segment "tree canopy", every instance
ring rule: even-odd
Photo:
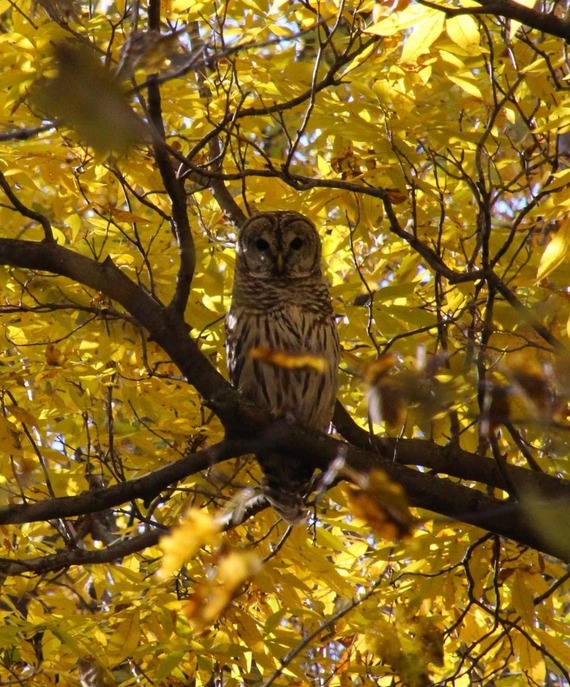
[[[502,0],[226,0],[91,0],[0,0],[0,549],[0,683],[24,685],[205,685],[557,686],[569,685],[570,399],[570,118],[567,3]],[[331,437],[286,423],[243,399],[226,381],[223,319],[229,305],[237,228],[254,211],[292,209],[309,216],[319,230],[343,349],[339,395]],[[262,474],[252,455],[261,445],[317,469],[308,526],[288,528],[257,491]]]

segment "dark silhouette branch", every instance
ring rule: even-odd
[[[66,277],[102,293],[119,304],[139,322],[162,348],[169,353],[173,361],[204,399],[212,401],[223,392],[238,395],[200,352],[195,342],[189,338],[187,324],[178,316],[136,284],[108,258],[100,263],[59,245],[0,238],[0,264],[47,272]],[[228,421],[231,425],[233,417],[231,409]]]
[[[305,461],[311,455],[315,466],[325,471],[334,460],[341,459],[351,468],[360,473],[366,473],[375,468],[380,468],[394,481],[403,487],[412,505],[478,527],[565,560],[570,560],[570,548],[567,542],[556,541],[546,533],[541,533],[530,519],[523,505],[515,501],[492,497],[474,488],[437,475],[412,469],[407,465],[422,465],[422,455],[437,456],[440,463],[447,462],[447,448],[425,440],[392,440],[387,443],[388,452],[379,453],[340,443],[331,437],[301,428],[274,424],[257,439],[263,443],[263,449],[286,454],[289,460]],[[540,502],[540,507],[545,514],[570,500],[570,482],[522,468],[506,467],[519,489]],[[489,464],[494,461],[472,454],[467,454],[474,470],[474,460],[484,461],[485,469],[499,481],[499,476]],[[465,452],[457,450],[456,458],[460,458]]]
[[[98,491],[70,499],[55,499],[52,503],[19,506],[15,516],[22,523],[32,512],[34,520],[43,510],[45,518],[82,513],[87,509],[102,510],[125,500],[153,495],[168,485],[225,457],[270,448],[286,455],[292,460],[311,460],[315,467],[325,470],[333,460],[341,456],[352,469],[365,473],[378,466],[406,490],[412,504],[450,518],[466,522],[561,558],[568,557],[568,551],[557,542],[543,539],[530,522],[520,504],[487,495],[474,488],[408,467],[412,465],[424,465],[442,474],[455,475],[478,484],[504,489],[506,485],[495,464],[488,459],[461,451],[455,447],[442,447],[426,440],[384,440],[380,443],[351,429],[351,441],[366,446],[368,450],[342,443],[330,437],[279,422],[271,422],[269,415],[243,399],[209,363],[188,335],[185,323],[133,282],[108,259],[100,263],[58,245],[0,238],[0,263],[30,269],[46,271],[67,277],[103,293],[123,306],[165,351],[224,423],[230,442],[189,457],[132,483],[118,484],[104,500]],[[570,499],[570,483],[531,470],[505,465],[513,482],[521,490],[555,499]],[[5,513],[4,522],[15,522]]]
[[[156,545],[164,532],[157,530],[150,530],[140,535],[122,539],[102,549],[87,550],[80,548],[59,551],[51,555],[19,560],[0,558],[0,575],[19,575],[32,573],[38,575],[68,568],[75,565],[88,565],[109,563]]]
[[[156,133],[153,145],[154,155],[162,180],[165,189],[171,201],[171,227],[178,246],[179,263],[174,294],[170,304],[171,309],[178,315],[183,315],[189,298],[192,281],[196,265],[196,258],[194,242],[189,221],[186,194],[183,180],[178,177],[166,146],[166,134],[163,121],[160,87],[151,77],[148,82],[148,115]],[[150,30],[160,32],[161,25],[160,0],[150,0],[148,13]]]
[[[418,0],[421,4],[442,12],[449,17],[465,14],[478,15],[485,14],[498,16],[513,20],[532,28],[563,39],[568,43],[570,39],[570,21],[557,16],[553,13],[542,12],[531,7],[527,7],[512,0],[475,0],[482,6],[478,8],[468,7],[459,8],[446,6],[427,0]]]
[[[412,505],[486,530],[565,560],[570,559],[569,547],[542,534],[531,522],[523,505],[514,501],[490,496],[474,488],[431,473],[421,472],[408,466],[426,464],[438,467],[442,473],[451,472],[453,463],[462,461],[466,466],[465,475],[485,486],[485,474],[494,487],[504,489],[504,480],[493,461],[452,447],[442,447],[426,440],[382,440],[383,452],[362,449],[339,441],[315,431],[293,426],[279,420],[266,424],[264,431],[244,427],[243,433],[251,435],[249,440],[233,440],[219,444],[206,451],[190,455],[174,463],[135,480],[101,490],[87,492],[79,496],[53,499],[41,503],[12,506],[0,512],[0,523],[19,523],[79,515],[112,507],[136,498],[152,498],[163,489],[185,477],[230,457],[263,450],[277,450],[293,462],[311,460],[314,466],[325,471],[335,459],[341,458],[347,466],[360,473],[366,473],[375,468],[380,468],[394,481],[402,485]],[[550,507],[570,500],[570,483],[547,475],[517,467],[506,466],[510,477],[520,490],[540,499],[540,506],[546,513]],[[478,471],[476,462],[480,462],[482,467]]]
[[[64,497],[32,503],[13,505],[0,510],[0,524],[11,524],[40,521],[88,514],[115,507],[135,499],[151,500],[169,486],[191,475],[202,471],[221,461],[244,452],[242,443],[223,442],[196,453],[192,453],[166,466],[140,477],[105,488],[92,489],[74,497]]]

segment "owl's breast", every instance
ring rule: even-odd
[[[232,381],[246,397],[269,410],[276,415],[285,415],[306,426],[326,430],[330,422],[336,397],[339,354],[338,338],[332,315],[321,312],[315,312],[295,303],[288,302],[282,299],[264,312],[248,313],[242,312],[239,317],[228,316],[228,340],[235,340],[235,346],[228,347],[228,365]],[[288,366],[286,361],[281,365],[251,357],[251,351],[255,348],[261,348],[293,355],[301,353],[321,357],[325,362],[324,370],[320,371],[307,367]]]

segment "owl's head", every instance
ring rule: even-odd
[[[300,278],[321,274],[321,242],[315,227],[311,221],[302,215],[292,211],[276,211],[254,214],[243,226],[239,235],[237,247],[237,267],[243,273],[264,279],[289,278]]]

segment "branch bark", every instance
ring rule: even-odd
[[[108,487],[86,491],[78,496],[57,498],[33,503],[13,505],[0,510],[0,524],[15,524],[78,516],[105,510],[135,499],[151,500],[167,487],[191,475],[202,471],[223,460],[243,452],[243,443],[222,442],[203,451],[192,453],[166,466],[135,479]]]
[[[164,487],[215,462],[231,456],[262,450],[275,450],[288,456],[290,460],[311,460],[316,468],[326,470],[332,461],[341,456],[352,469],[364,473],[378,466],[406,490],[412,505],[480,527],[563,559],[570,559],[570,552],[559,542],[542,536],[519,503],[489,496],[474,487],[413,469],[409,465],[428,467],[438,472],[499,489],[508,488],[494,461],[451,447],[439,446],[426,440],[377,440],[345,423],[345,430],[356,445],[345,444],[323,434],[271,420],[268,414],[242,398],[209,363],[188,335],[185,322],[165,306],[152,298],[108,259],[100,263],[55,244],[0,238],[0,263],[28,269],[41,270],[67,277],[103,293],[123,306],[165,351],[220,418],[231,441],[186,458],[147,476],[102,492],[88,493],[74,499],[58,499],[42,504],[25,505],[4,510],[2,522],[23,522],[43,517],[69,516],[108,508],[126,500],[154,495]],[[506,465],[510,481],[520,489],[536,495],[545,494],[549,499],[570,501],[570,483],[533,471]]]
[[[557,37],[563,38],[566,42],[570,42],[570,21],[557,16],[553,13],[541,12],[531,7],[526,7],[513,0],[476,0],[481,6],[480,8],[466,7],[450,7],[426,0],[418,0],[421,4],[443,12],[448,16],[455,16],[463,14],[486,14],[504,17],[521,23],[529,27]]]
[[[136,284],[108,258],[103,262],[98,262],[59,245],[20,240],[0,239],[0,264],[48,272],[69,278],[102,293],[122,306],[149,332],[153,340],[169,353],[173,361],[206,401],[212,401],[222,393],[238,395],[230,385],[213,367],[200,352],[197,346],[188,335],[188,328],[183,319],[151,296],[140,286]],[[233,421],[231,415],[227,422]]]

